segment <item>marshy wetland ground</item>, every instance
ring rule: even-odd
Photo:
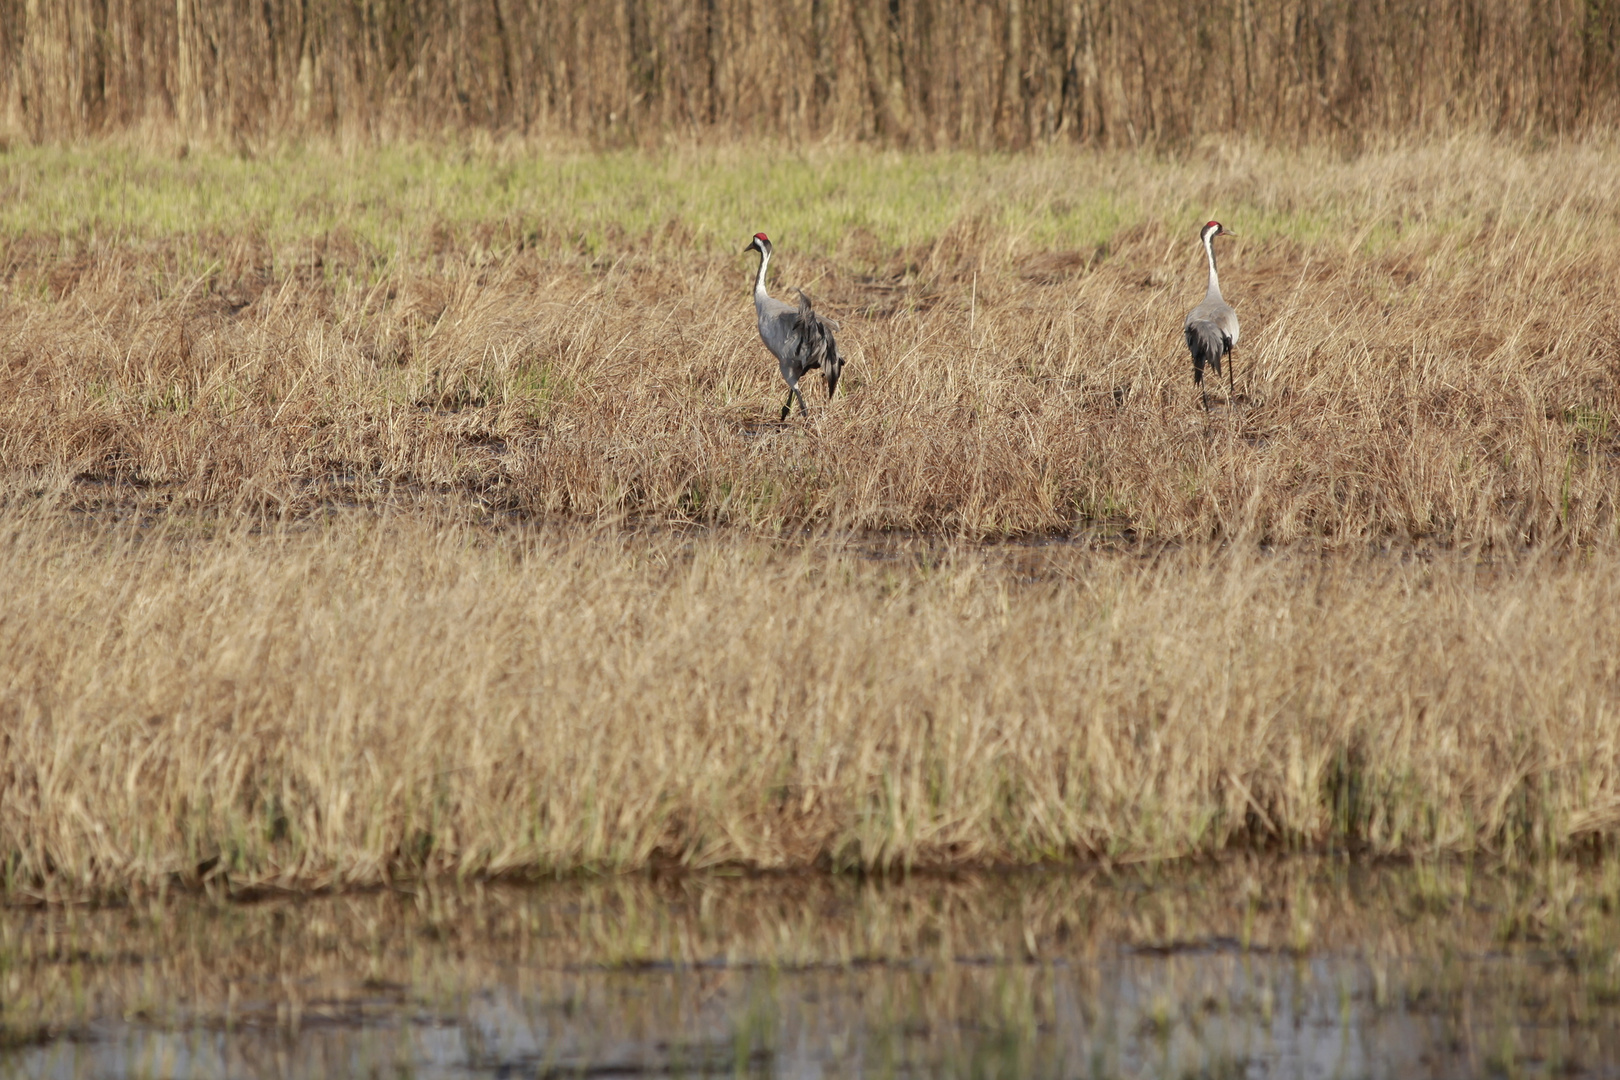
[[[1278,1075],[1615,1075],[1620,1014],[1620,617],[1620,318],[1620,145],[1599,136],[1540,145],[1486,137],[1398,140],[1349,152],[1230,143],[1186,151],[901,152],[835,144],[763,157],[739,146],[593,152],[519,141],[299,143],[252,153],[119,139],[0,153],[0,981],[0,1071],[18,1075],[613,1074]],[[778,424],[779,378],[754,329],[745,241],[762,229],[776,242],[772,290],[803,286],[840,326],[848,363],[836,401],[810,377],[811,419]],[[1199,409],[1180,326],[1205,282],[1196,227],[1212,216],[1234,229],[1221,282],[1243,321],[1235,399]]]

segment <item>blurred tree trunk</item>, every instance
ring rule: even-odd
[[[893,40],[897,32],[897,3],[880,5],[857,1],[853,6],[852,15],[860,42],[878,133],[902,145],[910,142],[911,126],[905,99],[905,90]]]

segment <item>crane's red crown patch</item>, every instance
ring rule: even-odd
[[[755,238],[764,241],[768,242],[768,238],[763,232],[754,234]]]

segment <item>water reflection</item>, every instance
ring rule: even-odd
[[[1531,876],[1484,876],[1461,866],[1377,869],[1295,860],[1115,874],[1052,872],[864,882],[818,878],[694,878],[514,886],[416,887],[383,893],[248,903],[157,899],[116,909],[12,909],[0,915],[0,1074],[8,1076],[642,1076],[646,1075],[1356,1077],[1620,1075],[1620,993],[1615,872],[1551,864]]]

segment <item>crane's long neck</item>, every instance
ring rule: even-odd
[[[754,290],[756,300],[768,297],[765,284],[767,267],[770,256],[768,252],[760,250],[761,257],[756,279]]]
[[[1219,297],[1220,293],[1215,255],[1212,247],[1213,232],[1204,235],[1203,242],[1205,247],[1209,265],[1209,274],[1206,297]]]

